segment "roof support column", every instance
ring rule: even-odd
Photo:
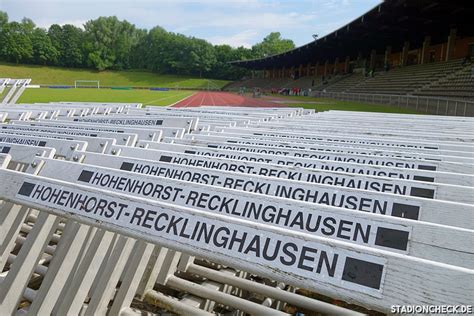
[[[302,77],[303,75],[303,64],[300,64],[299,67],[299,77]]]
[[[376,50],[372,49],[370,55],[369,65],[369,69],[372,70],[375,68],[376,52]]]
[[[285,68],[283,65],[282,70],[281,78],[285,78],[286,77],[285,72]]]
[[[450,60],[452,58],[454,50],[455,45],[456,37],[457,30],[455,28],[451,28],[450,31],[447,42],[446,55],[446,61]]]
[[[318,60],[315,64],[315,71],[314,75],[315,77],[318,76],[318,72],[319,62]]]
[[[329,62],[330,61],[326,60],[324,66],[324,74],[322,75],[327,76]]]
[[[402,51],[401,58],[401,66],[406,66],[407,62],[408,56],[409,47],[410,45],[408,41],[405,41],[404,44]]]
[[[422,47],[421,53],[420,64],[425,64],[427,61],[428,56],[428,51],[427,51],[430,45],[431,39],[431,37],[429,36],[425,36],[425,38]]]
[[[364,61],[363,58],[362,52],[359,51],[357,55],[356,62],[356,67],[362,67],[367,68],[367,64],[365,59]]]
[[[387,46],[385,51],[384,64],[386,67],[389,63],[389,61],[391,53],[392,48],[391,46]]]
[[[338,67],[337,69],[339,61],[339,57],[336,57],[334,62],[333,73],[333,74],[337,74],[338,72]]]
[[[306,75],[309,76],[311,75],[311,65],[310,61],[307,65]]]
[[[346,75],[349,71],[350,56],[346,56],[344,66],[344,72]]]

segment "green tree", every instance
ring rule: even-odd
[[[191,40],[190,57],[191,69],[193,73],[198,73],[201,78],[203,74],[208,74],[216,62],[217,62],[214,48],[211,44],[204,40],[200,39],[192,38]]]
[[[115,17],[99,17],[98,19],[89,21],[84,25],[86,34],[86,48],[88,52],[88,63],[99,70],[109,69],[110,68],[121,69],[129,67],[129,60],[131,49],[139,42],[139,33],[135,26],[126,21],[120,21]]]
[[[60,40],[61,41],[60,48],[60,65],[68,67],[80,67],[84,65],[84,59],[85,61],[84,52],[84,33],[81,28],[68,24],[67,24],[62,27],[62,30]]]
[[[2,44],[0,47],[1,51],[1,55],[8,61],[12,61],[16,63],[25,62],[31,59],[33,55],[33,49],[31,40],[29,36],[29,30],[24,28],[26,26],[17,22],[12,22],[3,26],[0,41]]]
[[[21,24],[25,33],[30,34],[33,32],[36,27],[35,23],[30,19],[28,18],[23,18],[21,22]]]
[[[2,28],[2,27],[7,24],[8,24],[9,18],[8,19],[8,14],[6,12],[2,11],[0,11],[0,33]]]
[[[48,36],[53,46],[58,52],[60,56],[62,52],[62,44],[63,40],[62,35],[62,28],[59,24],[54,24],[49,27],[48,32]],[[59,64],[61,59],[59,55],[58,59]]]
[[[228,62],[234,61],[248,59],[252,58],[252,51],[244,47],[233,48],[228,45],[216,45],[215,47],[216,62],[214,65],[212,72],[212,77],[219,79],[229,79],[234,80],[242,78],[244,76],[249,74],[249,71],[247,69],[234,66]]]
[[[6,39],[6,34],[3,34],[7,31],[5,29],[8,25],[8,15],[6,12],[0,11],[0,43],[5,43]],[[0,45],[0,59],[7,59],[5,58],[7,57],[3,56],[4,52],[4,50]]]
[[[242,47],[234,48],[228,45],[213,45],[202,39],[187,36],[170,32],[158,26],[148,30],[138,29],[128,22],[119,20],[115,17],[101,17],[87,22],[84,26],[84,30],[72,25],[51,25],[47,32],[41,28],[37,28],[32,20],[25,18],[20,22],[8,22],[8,15],[0,10],[0,59],[15,62],[30,62],[43,65],[47,64],[68,67],[87,67],[100,70],[111,69],[128,69],[132,68],[149,70],[153,72],[204,76],[222,79],[238,79],[249,74],[248,70],[234,66],[228,62],[263,57],[280,53],[294,48],[294,43],[290,40],[281,38],[281,34],[277,32],[271,33],[260,42],[249,49]]]
[[[280,32],[272,32],[264,38],[262,42],[255,44],[252,48],[253,53],[255,58],[260,58],[269,56],[281,53],[295,48],[295,43],[291,40],[282,38]]]
[[[130,68],[141,69],[147,69],[147,58],[148,60],[147,42],[148,38],[147,37],[148,32],[144,29],[138,29],[136,33],[136,43],[131,47],[130,51],[129,64]]]
[[[56,49],[52,44],[47,32],[43,29],[39,28],[35,28],[32,33],[31,39],[33,51],[33,61],[37,64],[43,64],[41,65],[51,64],[49,65],[57,64],[58,60],[59,53]]]
[[[143,56],[143,60],[145,60],[146,68],[152,71],[162,73],[178,73],[179,69],[181,69],[181,65],[179,61],[184,61],[186,52],[185,45],[179,45],[184,40],[158,26],[151,29],[143,40],[141,46],[144,52]]]

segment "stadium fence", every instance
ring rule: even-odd
[[[445,98],[403,95],[377,94],[344,93],[334,92],[330,92],[314,91],[311,96],[318,97],[324,97],[347,101],[354,101],[389,105],[416,111],[422,113],[439,115],[460,116],[474,116],[474,101]]]

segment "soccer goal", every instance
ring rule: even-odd
[[[100,89],[100,81],[96,80],[75,80],[74,84],[75,88],[95,88]]]
[[[217,91],[222,89],[216,84],[216,83],[211,80],[207,80],[207,90],[210,91]]]

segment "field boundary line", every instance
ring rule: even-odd
[[[178,96],[179,95],[185,93],[183,92],[178,93],[180,94],[176,94],[162,98],[157,99],[149,101],[145,103],[142,104],[144,105],[148,105],[152,103],[153,102],[159,101],[167,99]]]
[[[198,93],[198,91],[195,91],[194,93],[177,101],[169,105],[168,105],[164,107],[171,107],[178,103],[183,101],[187,99],[188,98],[192,97]]]

